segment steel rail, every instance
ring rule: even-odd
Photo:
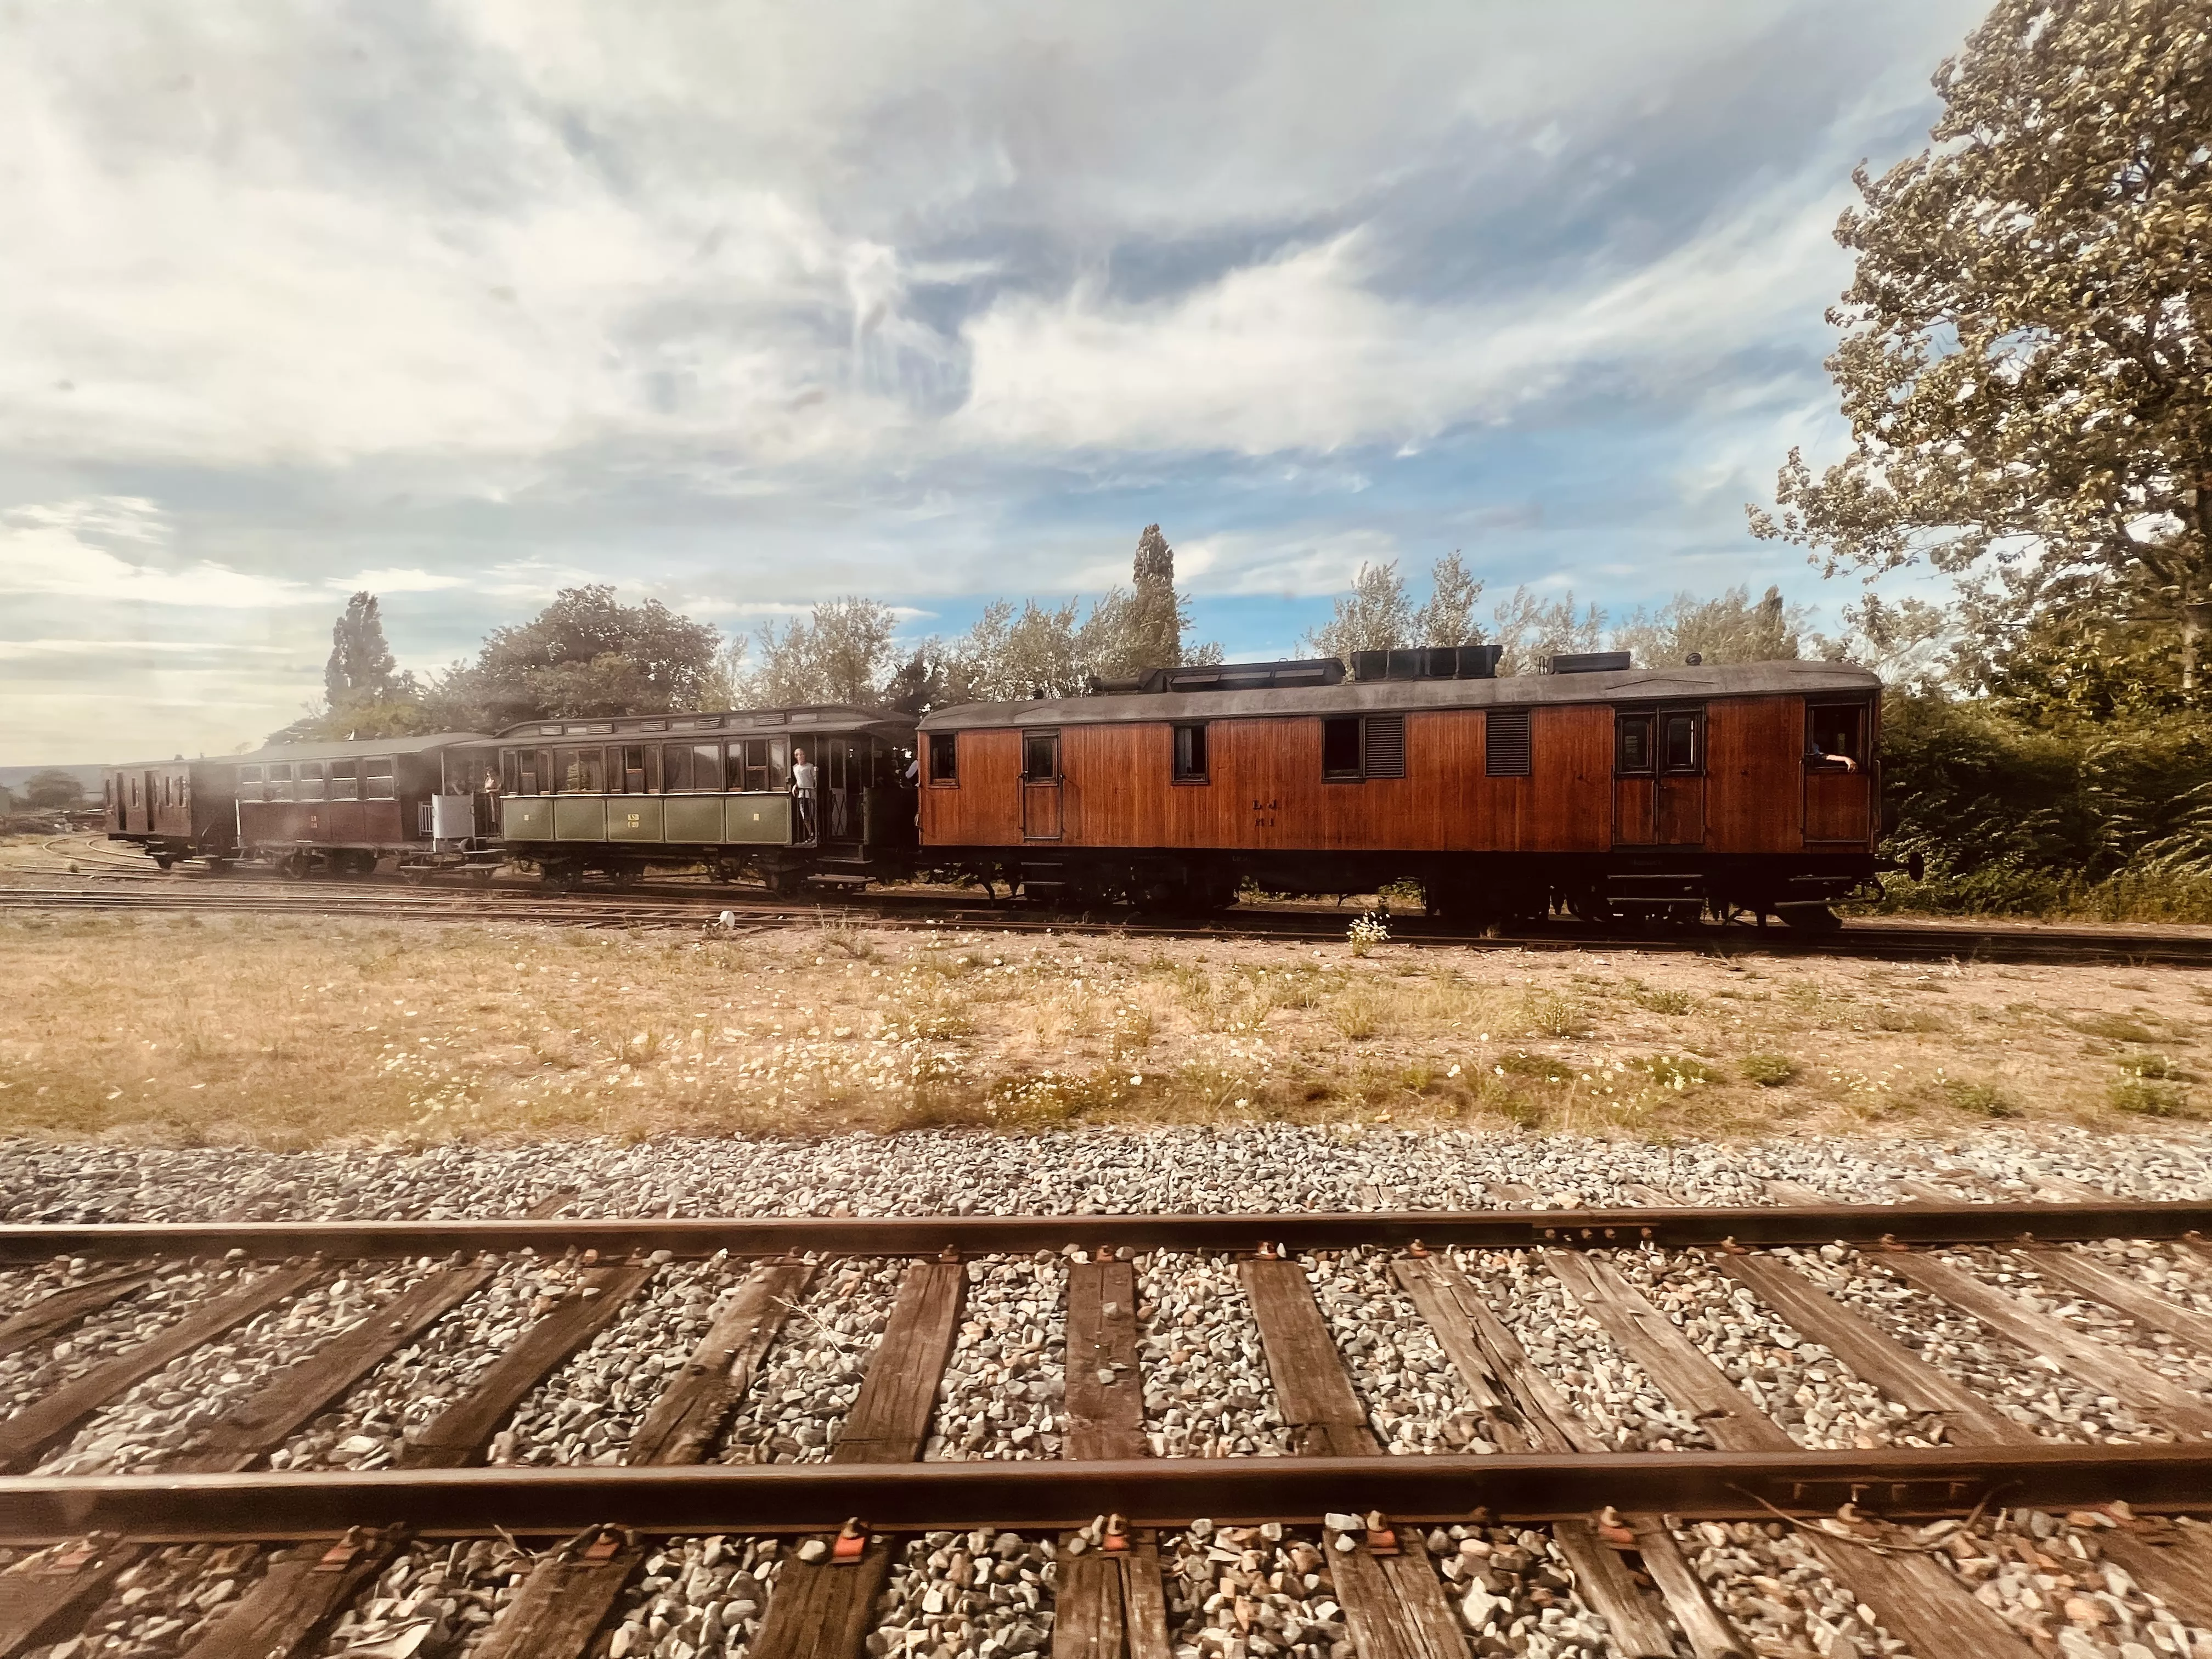
[[[219,891],[210,880],[159,889],[42,889],[0,885],[0,908],[195,911],[518,921],[588,926],[688,926],[708,921],[727,909],[751,923],[802,926],[830,915],[891,930],[964,930],[1092,936],[1310,941],[1337,940],[1345,918],[1340,914],[1249,911],[1231,919],[1110,918],[988,908],[897,895],[840,898],[800,908],[738,892],[579,894],[504,884],[475,890],[337,883],[308,890],[276,888],[274,880]],[[1849,922],[1839,931],[1821,935],[1707,924],[1680,933],[1583,931],[1580,924],[1490,936],[1450,932],[1419,917],[1397,918],[1395,943],[1414,948],[1571,951],[1630,950],[1646,953],[1947,960],[1955,957],[2024,963],[2193,966],[2212,964],[2212,938],[2169,933],[2134,934]]]
[[[1317,1520],[1327,1511],[1375,1510],[1420,1522],[1465,1520],[1479,1508],[1500,1519],[1540,1521],[1582,1516],[1607,1505],[1705,1519],[1766,1518],[1769,1506],[1794,1513],[1830,1513],[1848,1501],[1890,1517],[1961,1514],[1986,1501],[2044,1508],[2088,1506],[2123,1494],[2137,1509],[2202,1509],[2212,1487],[2212,1442],[2169,1445],[2051,1444],[2033,1448],[1190,1459],[721,1466],[503,1468],[341,1473],[0,1478],[0,1543],[31,1543],[97,1530],[146,1540],[270,1540],[328,1534],[354,1525],[405,1524],[436,1535],[569,1534],[603,1522],[654,1532],[820,1532],[855,1516],[879,1530],[916,1531],[984,1525],[1061,1529],[1116,1511],[1139,1525],[1180,1526],[1191,1521]]]
[[[1869,1205],[1260,1213],[391,1220],[0,1224],[0,1262],[22,1264],[67,1255],[106,1261],[220,1255],[236,1249],[255,1259],[435,1256],[524,1250],[668,1251],[681,1256],[785,1255],[804,1251],[904,1255],[1118,1248],[1252,1252],[1271,1245],[1302,1249],[1455,1245],[1485,1249],[1816,1245],[1837,1242],[1902,1246],[2181,1237],[2212,1231],[2212,1200],[2154,1201],[2115,1199],[2108,1202]]]

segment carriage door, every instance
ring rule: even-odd
[[[1874,777],[1869,758],[1871,708],[1866,702],[1808,705],[1803,802],[1804,835],[1806,842],[1866,844],[1873,831]]]
[[[1701,708],[1620,712],[1616,715],[1614,842],[1620,846],[1692,846],[1702,844],[1705,830],[1705,710]]]
[[[1060,840],[1063,832],[1063,780],[1060,766],[1060,735],[1056,732],[1033,732],[1024,734],[1021,786],[1024,839],[1031,842]]]

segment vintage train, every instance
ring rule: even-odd
[[[1492,647],[1327,659],[1160,670],[1079,696],[949,707],[920,718],[848,705],[529,723],[505,732],[285,745],[228,757],[119,767],[108,778],[110,837],[141,844],[158,862],[258,860],[294,874],[363,872],[386,859],[410,876],[532,865],[554,884],[680,865],[788,892],[805,882],[860,884],[935,872],[1004,884],[1037,902],[1215,909],[1248,886],[1291,893],[1351,893],[1413,880],[1437,913],[1468,922],[1537,919],[1559,908],[1596,921],[1750,911],[1816,927],[1877,867],[1880,681],[1855,665],[1803,661],[1635,668],[1621,653],[1551,659],[1544,673],[1498,678]]]

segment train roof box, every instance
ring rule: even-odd
[[[1493,678],[1504,647],[1492,643],[1458,647],[1404,648],[1352,653],[1352,678],[1357,682]]]
[[[1336,684],[1345,678],[1344,664],[1336,658],[1251,663],[1196,665],[1148,670],[1136,676],[1109,678],[1094,676],[1088,684],[1091,695],[1121,695],[1177,692],[1204,692],[1315,687]]]
[[[1539,672],[1553,674],[1585,673],[1629,670],[1632,665],[1632,654],[1628,650],[1590,653],[1555,654],[1541,660]]]

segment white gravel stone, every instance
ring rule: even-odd
[[[39,1341],[0,1356],[0,1416],[5,1416],[69,1384],[105,1362],[159,1335],[165,1328],[215,1299],[257,1279],[272,1269],[241,1260],[197,1261],[162,1273],[143,1290]],[[0,1305],[21,1306],[65,1285],[52,1279],[25,1293],[24,1302]],[[96,1273],[70,1273],[66,1283],[99,1276]]]
[[[1595,1317],[1586,1311],[1530,1251],[1452,1251],[1452,1255],[1511,1330],[1532,1362],[1557,1388],[1571,1407],[1619,1449],[1666,1450],[1715,1449],[1708,1432],[1686,1413],[1671,1403],[1644,1370],[1614,1344]]]
[[[866,1369],[885,1328],[909,1262],[902,1258],[842,1258],[821,1267],[791,1312],[733,1418],[716,1459],[723,1464],[826,1462],[843,1421],[859,1395]]]
[[[495,1538],[433,1542],[418,1540],[406,1547],[307,1653],[327,1659],[456,1659],[479,1644],[501,1610],[512,1601],[531,1567],[531,1556],[505,1539]]]
[[[1046,1460],[1060,1453],[1066,1390],[1065,1267],[1048,1254],[1043,1261],[987,1255],[967,1261],[963,1318],[939,1389],[937,1408],[923,1455],[927,1461]]]
[[[13,1142],[0,1147],[0,1221],[202,1220],[245,1206],[258,1218],[449,1218],[519,1215],[554,1191],[576,1188],[571,1215],[1062,1214],[1481,1206],[1486,1182],[1525,1183],[1547,1205],[1626,1203],[1631,1182],[1662,1188],[1690,1202],[1765,1204],[1763,1179],[1797,1180],[1845,1201],[1894,1202],[1897,1176],[1926,1176],[1930,1142],[1896,1137],[1792,1138],[1743,1145],[1665,1147],[1563,1135],[1537,1137],[1473,1131],[1268,1123],[1234,1127],[1087,1128],[1023,1136],[954,1130],[805,1139],[670,1139],[631,1144],[592,1140],[489,1146],[459,1142],[422,1149],[280,1152],[240,1146],[164,1148]],[[1957,1170],[1998,1182],[2064,1177],[2124,1196],[2179,1200],[2212,1192],[2212,1133],[2177,1130],[2126,1137],[2039,1124],[1991,1129],[1933,1149]]]
[[[1879,1267],[1877,1258],[1837,1244],[1814,1250],[1777,1251],[1831,1295],[1851,1306],[1907,1349],[1973,1389],[1998,1410],[2045,1437],[2090,1443],[2119,1441],[2171,1441],[2173,1434],[2137,1416],[2125,1403],[2103,1395],[2067,1374],[2058,1363],[2027,1351],[1939,1300],[1919,1291]]]
[[[1898,1659],[1945,1659],[1942,1655],[1915,1654],[1883,1626],[1862,1613],[1855,1596],[1832,1578],[1790,1528],[1781,1523],[1704,1522],[1677,1530],[1676,1536],[1717,1607],[1760,1653],[1779,1655],[1820,1654],[1829,1659],[1875,1659],[1878,1654]]]
[[[1496,1451],[1466,1384],[1431,1329],[1389,1271],[1390,1252],[1362,1249],[1302,1258],[1319,1305],[1383,1450],[1394,1454]]]
[[[40,1473],[56,1474],[148,1472],[196,1444],[207,1426],[250,1398],[282,1370],[311,1355],[329,1340],[353,1328],[440,1264],[426,1258],[407,1261],[357,1263],[174,1362],[88,1419],[70,1443],[40,1466]]]
[[[459,1400],[538,1319],[552,1309],[585,1268],[573,1255],[548,1261],[520,1255],[503,1260],[493,1281],[431,1326],[427,1332],[380,1365],[334,1409],[321,1415],[269,1460],[270,1468],[301,1470],[325,1468],[371,1469],[389,1467],[398,1460],[406,1434],[424,1428]]]
[[[269,1558],[255,1545],[201,1545],[161,1549],[118,1574],[101,1603],[83,1620],[76,1634],[62,1642],[23,1649],[23,1659],[173,1659],[202,1638],[259,1580]]]
[[[915,1656],[916,1659],[1019,1659],[1020,1656],[1049,1654],[1052,1644],[1054,1548],[1051,1541],[988,1528],[967,1532],[933,1532],[908,1541],[893,1567],[866,1649],[878,1659]]]
[[[1800,1444],[1817,1449],[1940,1444],[1940,1422],[1923,1422],[1857,1376],[1827,1348],[1804,1338],[1759,1304],[1752,1291],[1715,1271],[1699,1252],[1633,1249],[1609,1253],[1615,1269],[1676,1324],[1756,1406],[1775,1419]]]
[[[499,1464],[618,1464],[638,1422],[689,1358],[710,1324],[719,1300],[742,1282],[743,1267],[733,1270],[726,1252],[708,1259],[665,1265],[617,1317],[526,1399],[495,1439],[488,1462]]]
[[[1160,1456],[1286,1455],[1293,1449],[1270,1378],[1256,1322],[1231,1260],[1211,1255],[1163,1251],[1139,1259],[1139,1368],[1143,1377],[1145,1425],[1153,1455]]]
[[[659,1540],[638,1576],[625,1588],[609,1621],[609,1659],[643,1659],[682,1650],[704,1659],[732,1659],[744,1653],[758,1632],[787,1545],[776,1540],[714,1535]]]

